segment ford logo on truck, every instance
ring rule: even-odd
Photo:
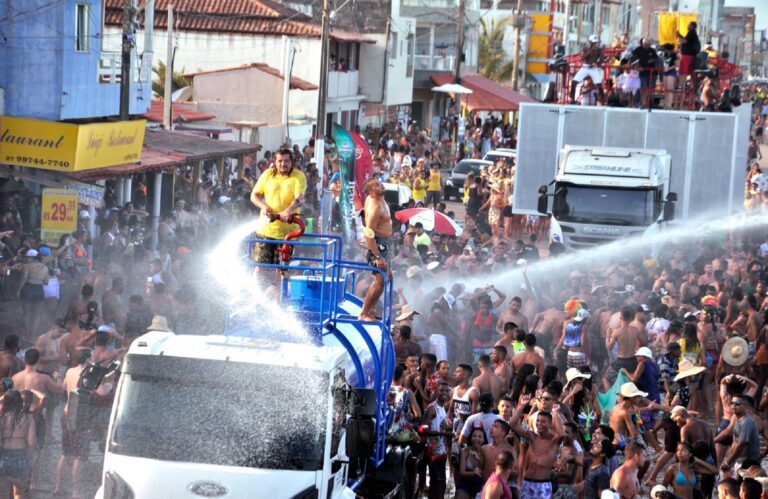
[[[582,228],[582,232],[587,234],[598,235],[616,236],[620,236],[622,233],[621,229],[617,228],[605,227],[597,227],[587,226]]]
[[[193,494],[204,497],[219,497],[227,494],[228,490],[223,486],[211,481],[197,481],[189,485],[189,489]]]

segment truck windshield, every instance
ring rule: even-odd
[[[631,189],[625,188],[582,186],[570,184],[557,184],[553,207],[553,214],[557,220],[581,223],[590,223],[610,225],[635,226],[648,226],[656,220],[661,208],[661,197],[658,189],[650,188]]]
[[[117,403],[111,439],[109,443],[110,451],[117,454],[162,460],[267,469],[322,470],[325,441],[325,424],[329,399],[329,381],[326,373],[298,368],[161,356],[129,355],[124,366],[124,378]]]

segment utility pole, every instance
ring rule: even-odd
[[[324,158],[324,145],[326,122],[326,104],[329,58],[328,49],[330,30],[330,0],[323,0],[321,46],[320,75],[318,90],[318,109],[316,122],[315,143],[314,153],[319,174],[320,185],[323,186],[325,169]],[[331,204],[329,199],[330,189],[323,188],[321,200],[321,228],[320,233],[324,232],[322,228],[330,227]]]
[[[464,34],[465,0],[459,0],[458,5],[457,27],[456,38],[455,72],[454,77],[454,83],[459,83],[461,66],[462,62],[464,41]],[[461,115],[461,109],[460,104],[461,94],[456,94],[456,100],[457,114]]]
[[[167,12],[167,41],[166,68],[164,88],[164,105],[163,122],[165,130],[172,131],[172,87],[173,65],[173,60],[174,56],[173,51],[173,5],[169,4]]]
[[[133,0],[124,0],[123,11],[123,26],[121,56],[121,70],[120,97],[119,120],[124,121],[129,120],[130,93],[131,75],[131,55],[134,38],[133,25]]]
[[[522,5],[522,0],[518,0],[517,7],[513,16],[513,24],[515,31],[515,39],[513,59],[513,71],[511,85],[516,92],[518,89],[520,55],[521,47],[521,39],[522,29],[525,24],[525,17],[523,16]]]

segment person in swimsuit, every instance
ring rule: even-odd
[[[567,350],[566,365],[567,368],[578,368],[589,365],[589,357],[587,341],[587,330],[585,325],[585,321],[590,315],[586,309],[579,309],[573,313],[572,318],[566,321],[563,325],[563,332],[559,340],[555,349],[556,352],[563,348]]]
[[[385,189],[381,181],[374,177],[368,179],[364,185],[364,191],[367,195],[364,212],[365,219],[363,232],[365,245],[367,249],[367,260],[369,265],[384,272],[389,280],[392,276],[387,260],[388,241],[393,237],[391,216],[389,208],[384,197]],[[385,286],[384,276],[377,271],[374,275],[374,282],[368,289],[358,319],[365,321],[376,321],[373,310],[382,294]]]
[[[715,474],[719,471],[715,466],[695,457],[693,453],[693,448],[688,442],[680,442],[677,447],[676,454],[677,463],[667,469],[663,481],[664,486],[672,486],[675,495],[681,499],[693,499],[694,495],[694,490],[700,491],[700,484],[696,473]]]
[[[512,499],[512,494],[508,483],[513,466],[514,461],[514,457],[512,453],[505,450],[500,453],[496,460],[496,470],[489,478],[483,487],[481,499]]]
[[[459,465],[454,475],[456,486],[455,499],[467,499],[474,498],[483,489],[483,480],[484,456],[482,450],[482,446],[486,444],[486,437],[484,429],[479,427],[473,429],[470,435],[470,445],[461,450]]]
[[[31,414],[24,411],[21,392],[11,388],[5,394],[3,398],[2,410],[0,410],[0,471],[0,489],[5,490],[10,484],[16,498],[27,497],[31,480],[31,471],[30,464],[36,444],[35,425]]]

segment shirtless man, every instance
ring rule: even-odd
[[[386,260],[389,240],[393,237],[392,224],[389,208],[384,198],[385,189],[379,178],[373,177],[367,180],[364,185],[364,191],[368,196],[365,201],[364,214],[364,221],[365,225],[363,229],[364,240],[367,247],[367,261],[370,266],[386,272],[387,279],[391,279],[392,275]],[[358,319],[365,321],[377,321],[372,312],[384,290],[384,277],[378,271],[374,276],[373,284],[368,288]]]
[[[647,336],[644,329],[640,329],[630,325],[634,317],[635,313],[631,307],[624,307],[621,311],[621,324],[619,328],[610,331],[607,347],[609,352],[616,343],[618,347],[617,359],[613,367],[618,370],[624,368],[633,373],[638,365],[635,356],[637,349],[646,344]]]
[[[81,290],[81,296],[71,302],[64,320],[67,320],[73,318],[77,320],[83,315],[87,313],[87,306],[89,302],[93,300],[94,288],[89,284],[84,284]]]
[[[539,411],[536,417],[535,426],[536,432],[523,429],[518,423],[521,419],[526,403],[522,401],[518,406],[512,419],[512,430],[518,436],[527,440],[528,446],[526,456],[519,456],[520,461],[525,463],[524,469],[520,470],[518,481],[521,498],[529,498],[540,497],[545,498],[552,497],[552,490],[551,473],[557,458],[562,436],[553,431],[552,426],[553,418],[551,413],[544,411]]]
[[[406,357],[404,364],[407,367],[403,376],[403,386],[404,386],[413,392],[415,392],[415,387],[413,383],[414,379],[419,375],[419,370],[418,372],[420,355],[416,354],[411,354]]]
[[[753,309],[746,299],[739,303],[739,316],[733,324],[733,329],[744,331],[744,335],[750,346],[750,351],[753,352],[755,347],[757,338],[762,325],[760,317],[757,311]]]
[[[37,371],[52,375],[54,371],[59,371],[60,363],[60,343],[66,331],[61,324],[55,324],[49,331],[38,337],[35,343],[35,348],[39,351],[41,355]]]
[[[117,277],[112,280],[112,288],[102,296],[102,312],[103,318],[106,323],[114,323],[117,330],[124,333],[127,319],[127,314],[121,298],[125,288],[124,281],[121,277]]]
[[[510,300],[508,310],[503,311],[500,315],[496,325],[496,330],[501,337],[505,331],[505,324],[509,322],[515,323],[519,328],[528,331],[528,320],[525,315],[521,312],[522,300],[520,297],[516,296]]]
[[[495,464],[497,456],[504,451],[508,451],[514,455],[515,451],[513,447],[509,444],[507,437],[511,429],[509,424],[502,419],[498,419],[491,424],[490,435],[491,433],[491,442],[483,446],[481,451],[484,458],[483,473],[483,481],[487,480],[495,470]]]
[[[545,365],[544,359],[535,351],[536,343],[536,336],[528,332],[525,337],[525,351],[516,354],[512,359],[511,363],[512,369],[516,376],[523,364],[533,364],[536,368],[536,373],[540,376],[542,375]]]
[[[491,358],[487,355],[481,355],[478,360],[478,366],[480,374],[473,380],[472,385],[477,388],[481,395],[487,393],[491,393],[494,400],[498,399],[501,395],[507,391],[502,379],[494,373],[491,367]]]
[[[557,341],[562,330],[562,325],[566,317],[563,311],[555,307],[553,307],[539,313],[535,317],[530,330],[539,334],[548,340],[549,344],[540,345],[546,350]]]
[[[117,357],[122,353],[125,339],[114,329],[105,325],[101,325],[96,331],[92,331],[81,338],[77,345],[77,349],[91,348],[92,352],[91,356],[92,360],[95,364],[106,364]],[[113,338],[118,346],[117,350],[110,348],[109,345]]]
[[[612,489],[619,493],[621,499],[634,499],[640,494],[641,490],[638,475],[638,470],[646,465],[646,459],[645,452],[641,444],[634,442],[630,442],[626,445],[624,453],[625,459],[624,464],[617,469],[611,477],[610,484]]]
[[[5,378],[9,378],[22,369],[22,363],[16,356],[19,350],[19,339],[17,335],[11,334],[6,337],[4,341],[4,350],[0,354],[0,379]]]
[[[502,186],[499,183],[493,182],[490,185],[490,196],[487,202],[480,208],[481,212],[488,207],[488,222],[491,227],[493,237],[499,237],[499,232],[502,210],[505,206],[504,191]]]
[[[60,364],[66,367],[75,367],[77,364],[76,360],[76,355],[79,350],[77,346],[79,342],[87,333],[79,327],[78,318],[68,317],[65,323],[65,328],[68,333],[61,341],[60,346],[60,354],[59,356]]]
[[[507,361],[507,349],[503,346],[495,346],[490,354],[490,358],[493,365],[494,374],[501,378],[502,382],[502,386],[505,392],[509,388],[512,371],[508,362]]]

